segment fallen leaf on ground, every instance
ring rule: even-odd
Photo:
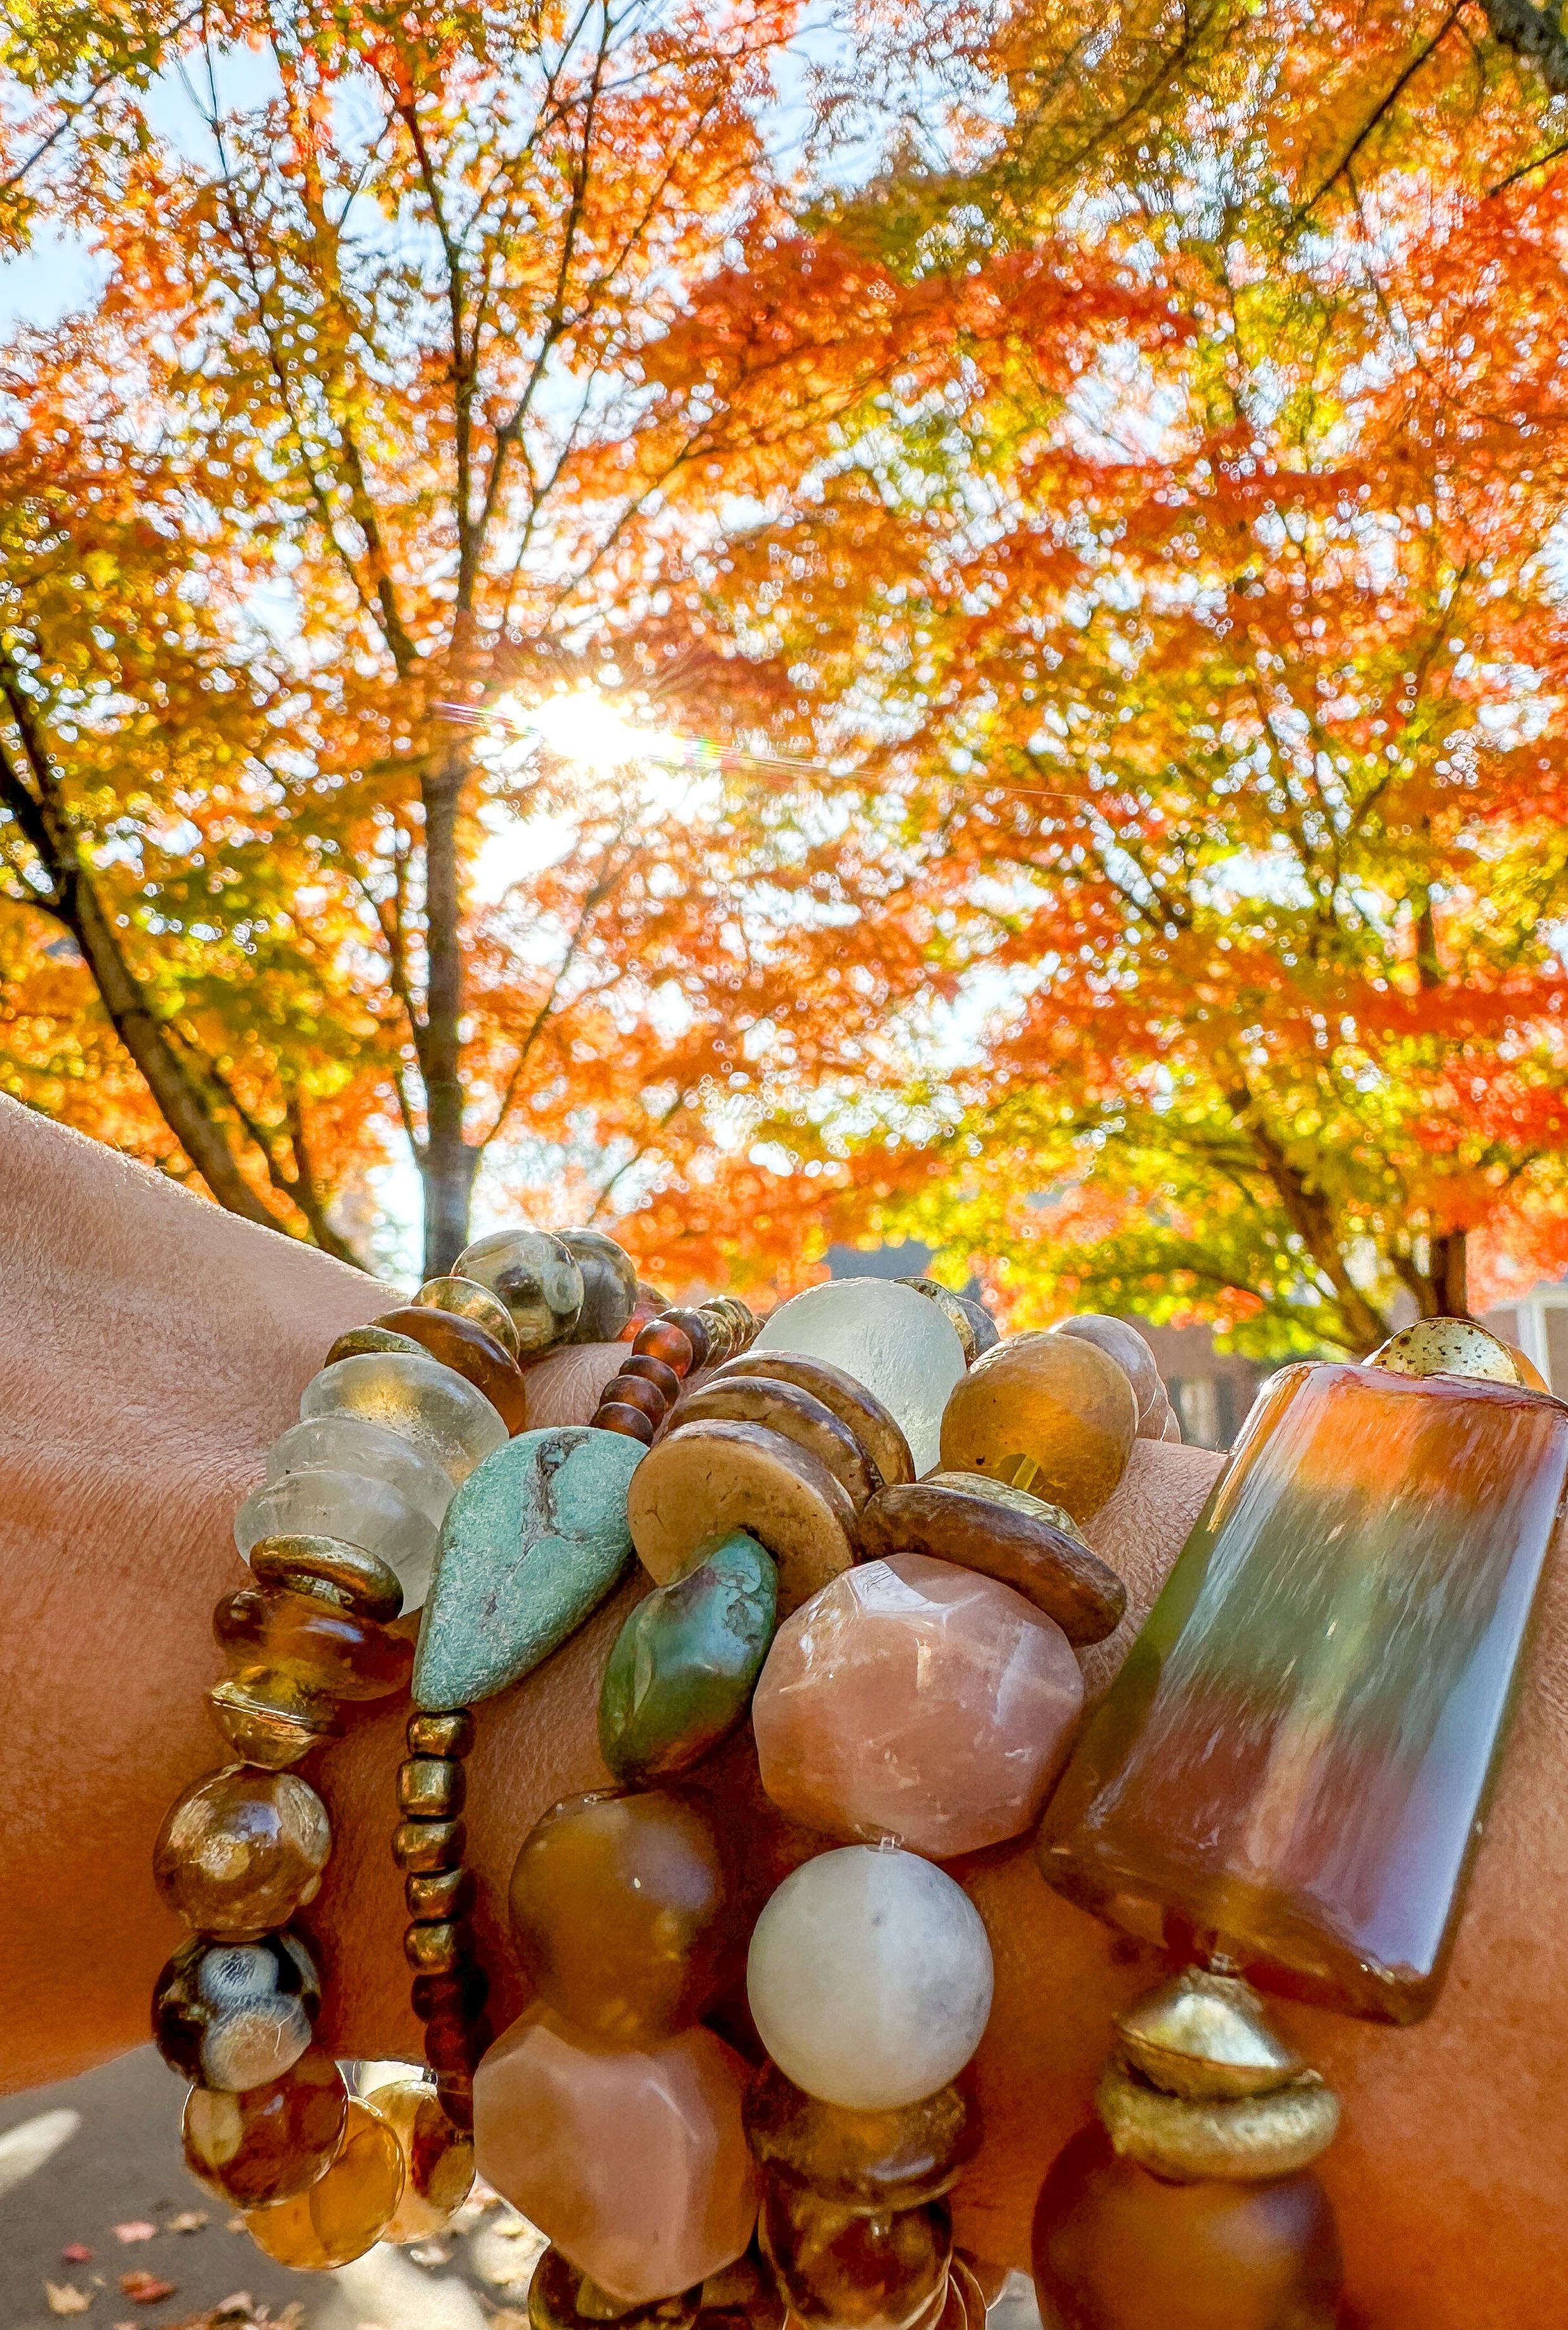
[[[305,2308],[302,2301],[295,2300],[288,2303],[275,2318],[276,2330],[300,2330],[305,2319]]]
[[[452,2254],[451,2249],[435,2241],[410,2247],[407,2253],[413,2261],[421,2266],[430,2267],[440,2266],[449,2261]],[[364,2330],[364,2325],[360,2325],[360,2330]]]
[[[62,2262],[76,2264],[90,2261],[93,2252],[90,2246],[78,2241],[71,2241],[62,2246],[60,2255]]]
[[[248,2290],[240,2290],[224,2298],[213,2309],[214,2321],[221,2321],[229,2317],[251,2316],[255,2310],[253,2297]]]
[[[135,2304],[148,2305],[159,2303],[176,2293],[177,2285],[143,2268],[122,2274],[119,2282],[120,2291]]]
[[[229,2217],[226,2221],[226,2230],[231,2232],[246,2233],[250,2231],[243,2214],[236,2212]]]
[[[68,2283],[61,2285],[45,2280],[44,2287],[47,2305],[51,2313],[57,2316],[73,2315],[86,2312],[90,2307],[91,2298],[87,2293]]]
[[[118,2240],[128,2244],[146,2240],[155,2237],[158,2229],[156,2223],[137,2220],[117,2224],[112,2229]]]
[[[168,2231],[183,2234],[194,2233],[204,2228],[210,2221],[209,2212],[198,2210],[187,2210],[179,2212],[169,2219],[165,2228]]]

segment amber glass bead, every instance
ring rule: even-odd
[[[472,1905],[475,1895],[474,1871],[461,1865],[449,1870],[432,1872],[410,1872],[405,1878],[405,1897],[410,1917],[420,1920],[437,1920],[462,1917]]]
[[[305,1581],[331,1587],[344,1605],[381,1624],[397,1617],[402,1609],[403,1590],[395,1572],[379,1555],[341,1539],[301,1533],[264,1538],[252,1544],[246,1558],[254,1581],[260,1587],[279,1586],[298,1591],[311,1590]]]
[[[462,1861],[467,1845],[466,1824],[459,1819],[435,1819],[410,1818],[400,1823],[393,1833],[392,1850],[395,1863],[406,1872],[422,1873],[450,1869]]]
[[[260,1662],[298,1673],[306,1685],[349,1700],[372,1700],[405,1688],[412,1671],[414,1644],[371,1621],[303,1593],[249,1588],[222,1598],[213,1614],[214,1636],[236,1665]]]
[[[1105,1351],[1087,1340],[1050,1332],[1030,1332],[1003,1340],[980,1358],[954,1388],[940,1418],[941,1468],[985,1474],[1062,1507],[1081,1525],[1108,1501],[1124,1473],[1138,1427],[1138,1403],[1127,1374]]]
[[[702,2286],[701,2330],[784,2330],[787,2311],[771,2270],[752,2249],[717,2274],[710,2275]]]
[[[471,1955],[471,1938],[466,1926],[457,1919],[411,1923],[404,1934],[404,1950],[409,1964],[416,1974],[450,1974]]]
[[[160,1972],[153,1994],[152,2031],[159,2052],[171,2068],[208,2087],[239,2091],[264,2085],[288,2070],[307,2048],[321,1997],[316,1969],[302,1940],[285,1930],[250,1943],[212,1942],[199,1936],[182,1945]]]
[[[340,1729],[335,1703],[328,1695],[308,1690],[294,1674],[263,1664],[247,1665],[213,1685],[206,1694],[210,1713],[225,1739],[244,1762],[269,1770],[285,1770]]]
[[[259,2248],[279,2262],[298,2268],[325,2270],[346,2264],[363,2255],[381,2239],[401,2197],[404,2177],[403,2155],[395,2130],[373,2109],[356,2099],[349,2100],[341,2146],[324,2175],[298,2196],[246,2212],[246,2227]]]
[[[620,1383],[629,1378],[640,1378],[663,1395],[666,1407],[675,1402],[681,1391],[681,1379],[673,1369],[661,1360],[647,1355],[633,1353],[623,1364],[616,1382]]]
[[[530,2284],[528,2307],[530,2330],[602,2330],[602,2325],[614,2322],[622,2330],[693,2330],[702,2300],[702,2286],[672,2297],[628,2306],[600,2290],[552,2245],[539,2259]]]
[[[240,2093],[193,2087],[187,2098],[183,2126],[186,2164],[204,2186],[239,2207],[249,2208],[289,2198],[306,2190],[322,2175],[336,2154],[348,2105],[347,2092],[335,2061],[321,2049],[309,2048],[286,2074],[259,2088]]]
[[[406,1759],[399,1767],[397,1786],[399,1806],[407,1817],[443,1820],[454,1819],[462,1810],[466,1800],[467,1778],[464,1764],[457,1758],[417,1756]]]
[[[760,2240],[792,2312],[801,2322],[852,2330],[908,2330],[943,2289],[951,2245],[948,2211],[941,2205],[871,2214],[852,2212],[794,2184],[772,2179],[765,2181],[760,2223]]]
[[[481,2013],[488,1994],[488,1978],[477,1963],[467,1963],[449,1974],[417,1975],[411,1986],[411,2003],[414,2013],[422,2022],[437,2017],[474,2019]]]
[[[1342,2277],[1339,2246],[1330,2202],[1310,2171],[1261,2184],[1167,2183],[1116,2156],[1104,2131],[1094,2127],[1072,2139],[1042,2185],[1034,2225],[1034,2269],[1044,2330],[1331,2330],[1338,2316]]]
[[[647,1356],[662,1360],[684,1379],[695,1364],[693,1341],[681,1328],[666,1320],[655,1320],[640,1330],[633,1343],[633,1354]]]
[[[638,1408],[656,1426],[668,1412],[669,1403],[656,1387],[640,1377],[632,1377],[623,1374],[611,1380],[601,1396],[603,1406],[626,1406]]]
[[[694,2022],[723,1982],[727,1932],[724,1875],[718,1845],[696,1810],[661,1790],[623,1796],[607,1793],[566,1799],[545,1814],[524,1841],[513,1872],[510,1893],[512,1926],[520,1955],[542,2000],[578,2030],[603,2043],[637,2047]]]
[[[645,1446],[651,1445],[656,1430],[655,1423],[639,1408],[618,1402],[605,1404],[597,1410],[593,1421],[597,1428],[620,1434],[640,1442]]]
[[[525,1380],[516,1361],[477,1320],[443,1309],[416,1303],[386,1314],[378,1323],[392,1331],[407,1334],[439,1361],[468,1379],[490,1400],[514,1435],[526,1427]]]
[[[291,1772],[269,1772],[236,1765],[192,1783],[176,1800],[164,1821],[154,1851],[154,1877],[164,1899],[197,1931],[227,1937],[249,1937],[282,1925],[317,1891],[330,1851],[331,1836],[326,1808],[313,1788]]]
[[[375,2089],[372,2107],[394,2132],[402,2155],[404,2175],[401,2199],[381,2238],[394,2243],[405,2243],[439,2234],[468,2195],[474,2180],[474,2150],[471,2134],[456,2127],[444,2113],[432,2085],[407,2079]]]
[[[409,1719],[406,1734],[410,1757],[464,1757],[470,1752],[475,1738],[475,1721],[470,1709],[459,1709],[444,1712],[415,1711]]]
[[[1258,1984],[1374,2019],[1411,2022],[1430,2011],[1440,1992],[1491,1775],[1501,1748],[1535,1593],[1554,1540],[1568,1467],[1568,1408],[1516,1386],[1439,1375],[1422,1378],[1346,1363],[1283,1369],[1268,1385],[1112,1688],[1091,1715],[1044,1819],[1040,1865],[1059,1890],[1143,1938],[1189,1946],[1194,1932],[1207,1936]]]
[[[685,1333],[693,1349],[692,1372],[711,1363],[713,1339],[710,1332],[709,1322],[702,1312],[688,1308],[670,1308],[663,1315],[663,1322]]]
[[[951,2189],[979,2145],[979,2121],[959,2089],[949,2085],[913,2104],[883,2110],[855,2110],[824,2102],[798,2088],[770,2062],[758,2072],[748,2091],[744,2116],[748,2140],[760,2164],[771,2174],[809,2188],[824,2199],[859,2213],[907,2210],[940,2199]]]
[[[430,1307],[469,1320],[485,1330],[510,1358],[515,1359],[518,1353],[517,1331],[507,1308],[496,1294],[478,1282],[455,1274],[426,1280],[413,1298],[414,1305]]]

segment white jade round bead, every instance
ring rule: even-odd
[[[984,1924],[962,1890],[939,1868],[917,1855],[886,1847],[853,1846],[825,1854],[796,1870],[772,1894],[755,1927],[748,1962],[747,1992],[760,2035],[779,2070],[800,2088],[827,2102],[855,2110],[892,2108],[918,2101],[951,2079],[973,2054],[987,2024],[992,1996],[994,1965]]]
[[[774,1310],[757,1337],[753,1350],[799,1353],[838,1365],[876,1396],[896,1418],[908,1442],[918,1476],[932,1470],[940,1461],[941,1416],[949,1397],[966,1372],[964,1347],[956,1329],[938,1305],[912,1288],[887,1280],[849,1277],[812,1287]]]

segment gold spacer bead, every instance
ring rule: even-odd
[[[404,1333],[373,1323],[369,1323],[348,1330],[338,1337],[328,1351],[324,1365],[329,1366],[345,1358],[367,1353],[393,1353],[429,1357],[422,1345]]]
[[[1146,2081],[1120,2056],[1114,2056],[1102,2073],[1094,2102],[1116,2152],[1170,2181],[1264,2181],[1289,2174],[1309,2164],[1333,2140],[1340,2119],[1338,2099],[1317,2073],[1309,2070],[1264,2095],[1196,2099],[1167,2094]]]
[[[1515,1384],[1524,1381],[1511,1349],[1475,1320],[1451,1317],[1421,1319],[1395,1333],[1364,1362],[1365,1366],[1408,1376],[1425,1377],[1440,1374]]]
[[[263,1538],[251,1547],[247,1561],[258,1586],[300,1590],[301,1580],[311,1579],[331,1586],[348,1597],[348,1605],[363,1616],[383,1624],[399,1615],[402,1606],[402,1588],[392,1568],[375,1553],[328,1536],[289,1534]]]
[[[466,1847],[466,1826],[461,1820],[432,1820],[414,1818],[402,1821],[394,1831],[392,1844],[392,1859],[407,1873],[425,1873],[448,1870],[461,1862]]]
[[[455,1972],[468,1955],[468,1930],[460,1922],[452,1920],[411,1923],[404,1933],[405,1956],[411,1967],[419,1974],[444,1974]]]
[[[273,1772],[286,1769],[338,1730],[332,1700],[305,1689],[293,1677],[275,1669],[260,1667],[220,1681],[207,1692],[208,1706],[221,1732],[245,1762]]]
[[[519,1340],[515,1322],[501,1299],[480,1283],[454,1274],[425,1281],[413,1299],[414,1303],[468,1318],[488,1332],[515,1360],[519,1357]]]
[[[398,1803],[402,1813],[409,1817],[439,1820],[452,1819],[462,1811],[466,1796],[466,1775],[462,1763],[455,1758],[434,1757],[411,1757],[400,1765],[398,1776]]]
[[[1243,1979],[1191,1967],[1117,2018],[1125,2053],[1149,2081],[1167,2093],[1193,2099],[1214,2099],[1266,2093],[1299,2077],[1308,2068],[1303,2058],[1270,2025],[1259,1995]]]
[[[418,1921],[449,1921],[462,1917],[472,1904],[476,1888],[472,1871],[460,1864],[439,1871],[408,1873],[405,1877],[405,1900],[410,1918]]]
[[[476,1735],[472,1710],[463,1708],[446,1711],[415,1710],[409,1719],[406,1734],[409,1755],[458,1758],[468,1756]]]

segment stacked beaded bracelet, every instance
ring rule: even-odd
[[[199,1931],[161,1976],[156,2014],[164,2051],[192,2076],[186,2153],[276,2256],[319,2266],[434,2229],[466,2191],[473,2160],[551,2239],[529,2297],[536,2330],[605,2322],[855,2324],[862,2330],[978,2330],[982,2287],[951,2242],[945,2200],[977,2138],[963,2070],[986,2027],[992,1969],[983,1925],[940,1861],[1044,1825],[1041,1866],[1072,1899],[1184,1960],[1185,1970],[1126,2017],[1097,2098],[1101,2125],[1068,2145],[1041,2193],[1034,2259],[1043,2315],[1057,2330],[1140,2330],[1179,2288],[1191,2318],[1327,2330],[1341,2293],[1332,2211],[1308,2164],[1336,2131],[1336,2099],[1268,2021],[1252,1984],[1403,2022],[1436,1997],[1526,1618],[1568,1473],[1568,1411],[1524,1381],[1525,1363],[1470,1322],[1422,1321],[1364,1366],[1289,1369],[1262,1397],[1118,1680],[1084,1729],[1076,1650],[1116,1628],[1126,1593],[1080,1533],[1119,1483],[1135,1439],[1175,1433],[1152,1354],[1121,1321],[1092,1318],[998,1344],[986,1313],[926,1282],[838,1282],[783,1305],[763,1331],[732,1303],[635,1324],[632,1265],[596,1234],[515,1232],[481,1242],[405,1312],[339,1344],[238,1525],[259,1586],[218,1628],[235,1668],[213,1710],[246,1761],[187,1790],[159,1839],[159,1882]],[[333,1698],[398,1689],[408,1674],[386,1574],[431,1557],[405,1509],[445,1506],[417,1658],[397,1853],[409,1876],[410,1956],[434,2084],[411,2081],[361,2106],[309,2040],[316,1976],[288,1917],[311,1897],[328,1842],[320,1799],[287,1768],[331,1727]],[[633,1546],[656,1585],[623,1625],[603,1675],[599,1738],[615,1788],[557,1804],[524,1841],[511,1883],[511,1922],[535,2003],[491,2046],[468,1929],[459,1814],[470,1705],[537,1665],[609,1588]],[[712,1753],[750,1710],[760,1784],[791,1821],[834,1842],[783,1877],[752,1921],[758,1871],[735,1869],[710,1817]],[[635,1338],[592,1425],[506,1435],[491,1387],[521,1385],[495,1302],[524,1354],[567,1336]],[[391,1502],[364,1425],[445,1473],[444,1496],[407,1474]],[[460,1317],[462,1394],[421,1374]],[[379,1492],[354,1506],[350,1464]]]

